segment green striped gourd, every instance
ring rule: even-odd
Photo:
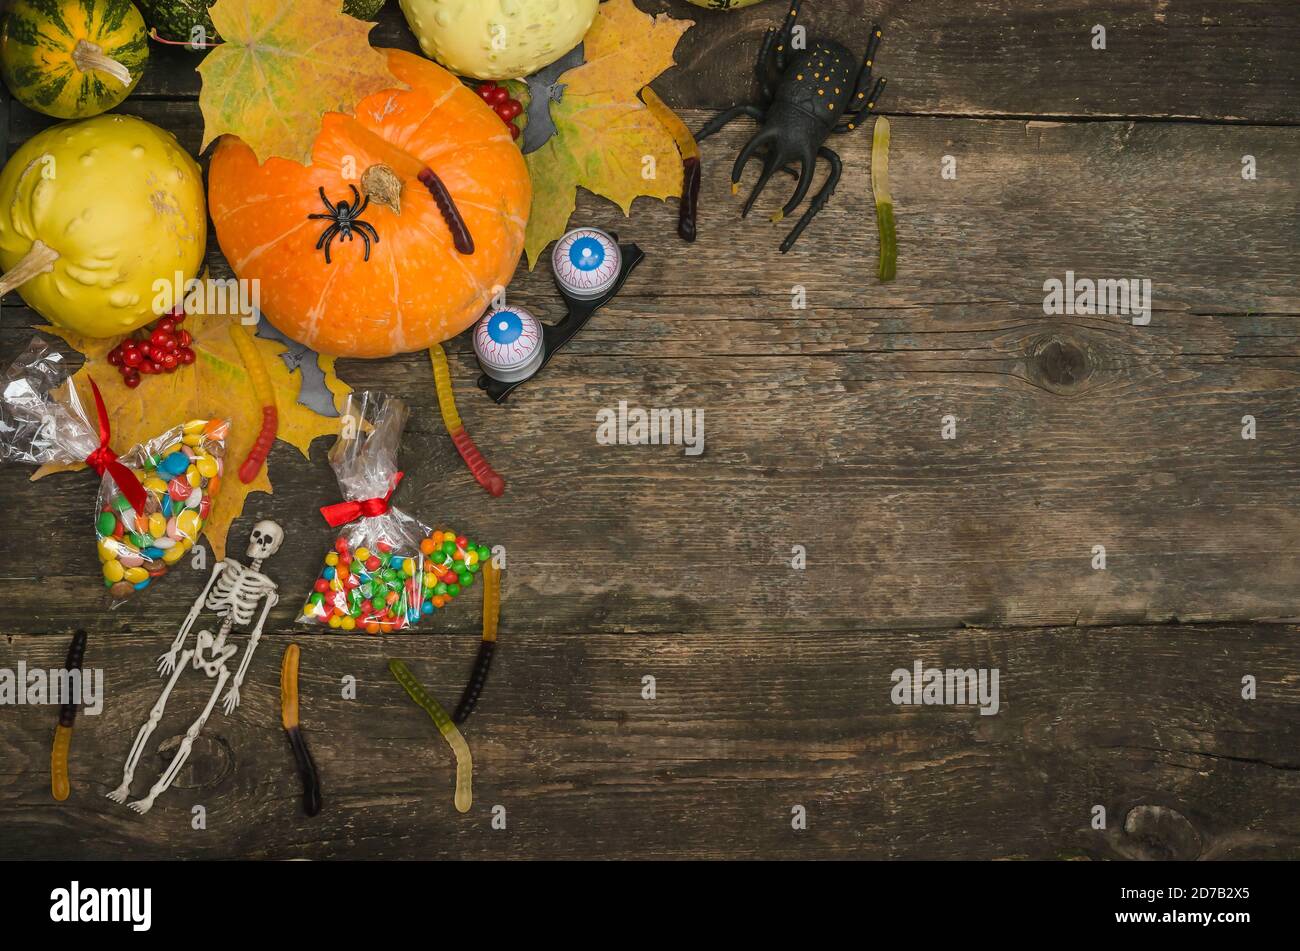
[[[148,56],[148,40],[143,17],[129,0],[11,0],[0,22],[0,72],[13,96],[30,108],[57,118],[82,118],[98,115],[118,105],[130,93],[142,75]]]

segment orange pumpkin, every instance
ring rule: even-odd
[[[483,313],[496,287],[507,285],[520,259],[532,190],[523,157],[502,120],[470,89],[438,65],[405,51],[387,50],[390,69],[410,89],[385,91],[360,101],[354,116],[326,113],[308,167],[274,156],[259,166],[253,151],[234,135],[223,136],[211,160],[208,203],[222,250],[238,278],[258,281],[261,310],[279,331],[325,354],[370,358],[427,348],[464,330]]]

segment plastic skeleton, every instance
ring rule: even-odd
[[[277,586],[260,571],[263,562],[278,551],[283,541],[283,530],[273,521],[259,521],[252,529],[247,555],[252,560],[248,568],[230,557],[218,563],[168,651],[159,658],[158,671],[169,679],[136,738],[126,761],[122,783],[107,796],[118,803],[125,802],[144,747],[163,716],[167,699],[188,663],[217,682],[200,716],[189,727],[172,762],[144,798],[129,805],[141,815],[152,809],[155,799],[171,785],[190,754],[194,742],[207,721],[231,675],[227,663],[239,648],[225,641],[236,625],[246,627],[257,613],[258,603],[265,599],[233,682],[222,703],[227,716],[240,704],[240,690],[270,610],[278,601]],[[204,607],[217,613],[223,620],[216,634],[200,629],[192,649],[184,646],[191,628]]]

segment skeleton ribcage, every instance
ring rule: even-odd
[[[236,625],[246,625],[252,620],[259,601],[268,592],[264,577],[233,561],[228,561],[226,570],[219,575],[209,594],[205,604],[207,608],[230,618]]]

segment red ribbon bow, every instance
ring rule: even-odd
[[[145,507],[146,493],[135,473],[117,461],[118,457],[109,446],[111,431],[105,404],[99,389],[93,379],[88,376],[96,407],[100,441],[100,446],[83,460],[102,478],[106,471],[110,475],[123,495],[131,504],[137,514],[143,514]]]
[[[321,513],[330,526],[338,527],[361,517],[375,517],[388,512],[390,499],[405,474],[399,470],[394,476],[391,486],[386,496],[357,501],[347,501],[320,507]]]

